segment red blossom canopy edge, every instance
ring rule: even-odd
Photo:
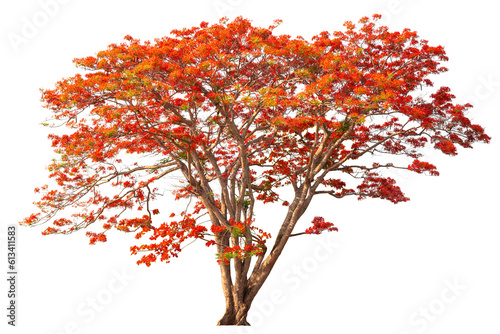
[[[211,26],[204,22],[198,27],[173,31],[171,36],[144,43],[127,35],[123,44],[113,44],[93,57],[75,59],[75,64],[91,73],[61,80],[53,90],[43,90],[42,101],[54,113],[53,124],[64,123],[72,134],[48,136],[60,157],[49,166],[50,175],[60,187],[54,191],[43,185],[41,200],[35,203],[41,211],[25,219],[22,224],[35,226],[52,220],[54,227],[48,227],[43,234],[70,233],[102,221],[103,233],[87,232],[91,243],[106,241],[106,232],[113,228],[127,232],[136,232],[136,239],[148,234],[152,243],[131,248],[132,253],[147,252],[138,263],[149,265],[158,258],[167,262],[181,250],[181,244],[189,239],[203,239],[208,246],[217,244],[219,263],[226,264],[233,258],[243,259],[238,272],[248,272],[251,256],[257,256],[254,272],[256,277],[275,262],[274,253],[279,254],[290,236],[337,230],[332,224],[317,216],[305,232],[292,234],[293,229],[315,195],[326,194],[336,197],[380,198],[396,203],[409,200],[392,179],[381,175],[379,170],[397,168],[438,176],[435,165],[421,160],[421,149],[428,145],[448,155],[457,155],[457,146],[468,148],[475,142],[490,142],[482,127],[472,123],[464,114],[472,106],[455,104],[449,88],[443,86],[426,98],[422,92],[434,86],[428,76],[445,72],[439,63],[447,60],[443,46],[431,47],[413,31],[391,32],[385,27],[376,25],[379,15],[360,20],[360,28],[347,21],[343,32],[322,32],[310,41],[272,33],[280,21],[266,29],[253,27],[250,21],[240,17],[231,22],[225,19]],[[181,188],[175,191],[176,198],[196,198],[195,203],[178,216],[172,212],[170,221],[155,225],[153,216],[160,212],[152,203],[161,193],[156,184],[171,175],[184,179]],[[267,233],[253,225],[256,201],[267,203],[279,201],[288,208],[270,255],[265,261]],[[414,160],[407,166],[397,166],[389,161],[393,155],[402,155]],[[69,218],[55,218],[62,210],[73,207],[74,211]],[[281,186],[291,190],[282,199],[277,191]],[[206,228],[199,220],[207,215],[212,226]]]

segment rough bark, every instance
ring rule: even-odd
[[[231,292],[234,292],[234,287],[231,287],[231,291],[224,290],[224,294],[226,295],[226,308],[225,312],[222,318],[218,321],[217,326],[223,326],[225,325],[230,326],[251,326],[246,319],[250,305],[245,303],[242,299],[235,300],[236,294]],[[227,285],[223,284],[223,289],[227,289]]]

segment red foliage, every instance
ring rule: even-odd
[[[359,191],[359,199],[363,199],[367,197],[385,199],[395,203],[408,201],[410,198],[405,197],[400,188],[400,187],[395,185],[396,181],[394,179],[387,177],[378,177],[378,174],[372,172],[370,173],[366,173],[362,183],[357,187]]]
[[[338,228],[333,226],[333,224],[329,222],[325,222],[324,218],[322,217],[315,217],[312,222],[313,226],[305,230],[306,235],[307,234],[320,234],[324,231],[338,231]]]
[[[380,198],[396,203],[409,200],[392,178],[379,176],[377,169],[404,168],[419,173],[439,174],[435,165],[420,160],[422,149],[430,145],[447,155],[457,155],[459,147],[470,148],[474,142],[490,142],[481,125],[473,124],[465,115],[472,106],[456,104],[448,87],[439,87],[427,99],[413,93],[433,85],[429,77],[447,71],[441,64],[448,59],[442,46],[432,46],[408,28],[396,33],[376,24],[379,16],[362,18],[359,26],[347,21],[344,31],[322,32],[310,41],[273,33],[274,26],[259,29],[243,18],[174,31],[171,36],[144,43],[127,35],[123,43],[112,45],[93,56],[73,60],[78,67],[89,72],[60,80],[53,89],[42,90],[44,106],[53,111],[53,125],[65,124],[71,131],[67,134],[51,134],[52,147],[59,156],[49,166],[49,176],[57,185],[57,189],[34,188],[41,198],[36,204],[41,212],[28,216],[21,224],[36,225],[52,220],[54,226],[46,229],[42,234],[71,233],[102,220],[104,233],[87,232],[91,243],[103,242],[112,230],[135,233],[137,239],[148,237],[151,243],[131,247],[132,254],[147,252],[138,262],[149,265],[158,259],[167,262],[178,254],[189,241],[200,239],[208,246],[217,245],[217,260],[223,264],[238,259],[244,262],[253,256],[262,260],[270,234],[254,226],[255,219],[264,224],[269,218],[255,215],[256,203],[282,203],[287,213],[276,239],[276,247],[282,247],[314,196],[324,194],[337,198],[354,195],[360,198]],[[167,221],[151,206],[163,193],[164,180],[170,175],[181,181],[172,196],[187,208],[180,214],[172,212]],[[338,230],[332,224],[317,216],[305,233],[312,234]],[[386,162],[394,155],[405,156],[413,163],[397,166]],[[67,207],[73,213],[56,219]],[[365,157],[374,159],[368,165]]]
[[[438,171],[436,171],[436,166],[427,162],[421,161],[415,159],[412,164],[408,165],[408,170],[410,170],[418,173],[429,172],[430,175],[436,176],[440,175]]]
[[[89,232],[90,231],[86,232],[86,236],[90,237],[90,239],[89,244],[93,245],[97,242],[106,242],[107,240],[107,239],[104,233],[97,233]]]

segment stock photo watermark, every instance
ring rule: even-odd
[[[7,228],[7,242],[6,246],[7,250],[7,260],[8,264],[7,269],[7,287],[8,289],[7,294],[8,300],[7,313],[8,325],[12,326],[16,326],[18,311],[17,297],[18,291],[17,280],[18,282],[18,274],[17,267],[18,269],[17,250],[18,241],[17,234],[17,225],[9,225]],[[3,241],[2,244],[3,247]]]
[[[57,16],[62,6],[67,4],[72,0],[39,0],[37,3],[37,10],[30,15],[20,17],[21,24],[19,29],[15,31],[11,31],[7,33],[7,38],[13,50],[17,53],[20,51],[21,47],[27,45],[33,39],[38,36],[41,31],[48,25],[51,19]]]
[[[278,306],[284,304],[286,300],[286,295],[288,291],[296,291],[310,278],[312,274],[318,270],[322,262],[329,260],[336,252],[339,248],[341,244],[338,237],[331,233],[320,237],[311,254],[303,259],[299,262],[294,264],[281,275],[281,288],[274,289],[266,299],[262,300],[256,300],[253,304],[247,318],[248,322],[252,325],[250,327],[244,326],[245,327],[238,326],[237,331],[238,334],[246,334],[253,333],[254,329],[260,327],[265,323],[265,319],[272,317]]]
[[[227,15],[233,11],[238,7],[245,1],[243,0],[214,0],[212,4],[212,6],[215,11],[217,15],[217,17],[222,17]]]
[[[409,3],[415,2],[415,0],[389,0],[386,5],[386,7],[377,11],[378,14],[382,15],[380,22],[383,25],[389,25],[392,20],[395,16],[400,14],[404,12],[405,8],[405,6]]]
[[[483,75],[478,76],[477,81],[479,82],[474,89],[474,93],[470,95],[465,99],[465,103],[469,103],[475,106],[479,105],[480,103],[485,101],[489,99],[498,94],[500,86],[500,81],[493,77],[493,74],[489,73],[486,77],[482,76]]]
[[[130,275],[126,270],[126,268],[122,268],[121,271],[113,270],[111,272],[112,277],[108,280],[107,284],[96,292],[89,296],[78,304],[75,309],[76,317],[72,320],[67,322],[61,329],[47,333],[48,334],[80,334],[85,333],[84,328],[96,319],[97,319],[99,314],[108,308],[118,294],[124,291],[131,281],[132,281],[136,278]]]
[[[443,287],[438,295],[430,300],[429,302],[422,305],[408,317],[408,322],[409,328],[405,330],[398,332],[398,334],[408,334],[423,333],[434,323],[443,317],[446,312],[458,299],[467,288],[467,287],[456,278],[452,280],[447,279],[443,280]]]

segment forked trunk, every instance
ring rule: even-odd
[[[248,311],[250,307],[251,302],[245,303],[244,300],[244,294],[239,294],[235,293],[235,287],[231,285],[227,284],[229,282],[223,280],[223,287],[226,303],[226,309],[224,314],[222,318],[218,321],[217,326],[225,326],[223,325],[231,326],[250,326],[246,319]],[[227,276],[223,275],[223,278],[227,278]]]
[[[250,326],[246,319],[247,315],[252,299],[245,301],[248,281],[247,281],[245,276],[239,273],[235,275],[236,281],[233,283],[231,276],[231,266],[221,263],[220,265],[222,289],[224,294],[226,307],[224,315],[217,323],[218,326]],[[229,237],[225,235],[223,236],[218,236],[216,240],[218,244],[218,250],[221,254],[223,250],[229,243]],[[241,264],[237,264],[236,267],[241,272]]]
[[[238,309],[232,307],[226,308],[226,310],[223,317],[218,321],[217,326],[250,326],[246,319],[249,308],[245,304]]]

